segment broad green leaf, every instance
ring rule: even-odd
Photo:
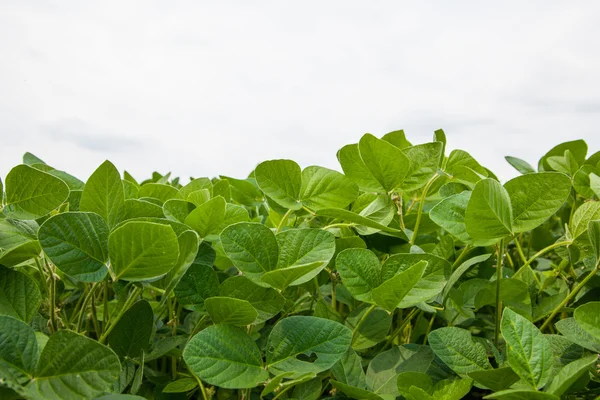
[[[109,394],[111,395],[106,395],[99,397],[95,397],[94,400],[146,400],[144,399],[146,398],[135,395],[127,394]]]
[[[443,144],[440,142],[433,142],[407,147],[403,152],[408,157],[410,164],[410,168],[408,173],[400,187],[405,191],[413,191],[421,188],[434,176],[438,168],[442,154]]]
[[[488,176],[486,169],[479,164],[468,152],[458,149],[451,152],[448,158],[445,169],[448,174],[452,175],[456,175],[462,169],[467,168],[476,174],[483,176]]]
[[[552,156],[547,158],[547,162],[550,166],[552,170],[566,174],[570,176],[573,176],[575,172],[579,169],[579,165],[569,150],[566,150],[563,156]]]
[[[281,320],[273,327],[267,342],[267,366],[272,373],[293,372],[292,379],[307,373],[319,373],[332,367],[342,356],[350,346],[352,332],[346,327],[336,322],[320,318],[305,316],[292,316]]]
[[[205,265],[192,265],[185,274],[174,290],[175,295],[180,303],[186,305],[202,305],[207,298],[219,295],[219,282],[217,274],[213,268]]]
[[[179,189],[179,194],[182,199],[187,200],[191,193],[206,189],[211,194],[213,189],[213,184],[209,178],[202,177],[198,178],[192,180],[186,185]]]
[[[194,263],[200,251],[207,251],[205,246],[209,246],[206,242],[200,242],[197,233],[191,230],[186,230],[178,235],[179,256],[174,268],[171,269],[162,279],[159,284],[165,291],[164,296],[169,296],[182,279],[189,269]],[[212,254],[212,248],[210,248],[211,252]]]
[[[24,273],[0,266],[0,315],[7,315],[18,319],[27,323],[29,323],[37,313],[40,307],[42,301],[42,297],[39,288],[33,279]]]
[[[469,268],[475,265],[486,261],[490,258],[492,254],[485,254],[473,257],[465,261],[457,268],[452,273],[443,291],[443,303],[446,300],[450,291],[458,281],[459,281],[463,274],[467,272]]]
[[[347,351],[335,365],[331,368],[331,372],[336,380],[344,384],[363,389],[367,388],[365,373],[363,369],[360,357],[353,348],[349,348]]]
[[[179,256],[179,247],[176,234],[170,226],[151,222],[137,221],[130,221],[120,226],[110,233],[108,247],[112,273],[115,280],[122,279],[126,281],[140,281],[158,278],[167,273],[175,266]]]
[[[375,178],[365,164],[360,155],[358,143],[345,146],[338,151],[337,156],[339,162],[345,175],[356,183],[360,189],[365,192],[383,192],[385,191],[379,182]]]
[[[253,388],[268,378],[268,372],[264,369],[261,353],[258,347],[243,329],[229,325],[213,325],[203,330],[192,338],[187,345],[183,353],[184,361],[193,373],[207,383],[224,388]]]
[[[323,386],[321,378],[317,377],[310,380],[300,383],[295,386],[292,394],[293,398],[299,399],[312,400],[317,400],[321,398],[321,394]]]
[[[22,158],[23,162],[23,164],[29,165],[38,164],[46,164],[44,161],[33,154],[29,152],[25,152]]]
[[[168,218],[179,222],[184,223],[189,214],[197,207],[193,203],[185,200],[177,199],[170,199],[165,202],[163,206],[164,215]]]
[[[124,203],[123,212],[123,220],[138,218],[163,218],[164,214],[163,209],[158,205],[145,200],[137,199],[126,199]]]
[[[198,385],[197,381],[192,378],[183,378],[175,381],[171,382],[163,389],[162,393],[185,393],[195,389]]]
[[[226,206],[225,198],[218,196],[195,208],[185,219],[185,224],[193,228],[201,237],[210,241],[217,239],[222,227],[225,216]]]
[[[512,166],[519,172],[523,174],[535,173],[536,172],[534,168],[527,162],[519,158],[510,156],[505,156],[506,161]]]
[[[449,367],[460,376],[465,376],[474,371],[492,369],[488,360],[487,353],[483,345],[479,342],[473,340],[469,331],[455,327],[443,327],[430,332],[428,339],[432,349],[439,358]]]
[[[357,185],[344,175],[336,171],[317,166],[309,166],[302,171],[302,183],[300,193],[300,198],[303,205],[313,210],[332,208],[345,208],[358,197],[358,189]]]
[[[63,181],[47,173],[26,165],[18,165],[11,170],[6,177],[5,186],[6,193],[5,204],[3,211],[6,216],[12,218],[26,220],[36,219],[46,215],[66,201],[69,195],[69,188]]]
[[[329,208],[327,209],[316,210],[316,214],[321,217],[325,217],[338,219],[342,221],[350,222],[362,226],[372,228],[385,232],[393,236],[408,240],[406,233],[398,229],[392,228],[384,225],[348,210]]]
[[[560,333],[572,342],[596,353],[600,353],[600,338],[596,338],[582,328],[574,318],[566,318],[556,322],[555,326]]]
[[[366,316],[360,327],[356,331],[355,329],[369,308],[368,304],[364,304],[354,309],[346,318],[345,325],[355,331],[355,335],[352,348],[358,351],[370,348],[376,345],[384,340],[389,332],[392,324],[392,315],[382,308],[376,307]]]
[[[499,391],[510,388],[514,383],[518,382],[520,378],[510,367],[506,366],[501,368],[484,370],[474,371],[468,374],[468,376],[480,384],[494,391]]]
[[[0,315],[0,380],[7,381],[15,385],[23,384],[32,374],[38,361],[38,348],[37,343],[33,329],[29,325],[10,316]]]
[[[345,383],[334,380],[330,380],[331,385],[335,388],[351,398],[355,399],[368,400],[384,400],[382,397],[364,388],[361,388],[349,385]]]
[[[429,368],[434,358],[434,354],[429,347],[425,346],[409,344],[410,345],[397,346],[387,351],[380,353],[373,358],[369,364],[366,375],[366,381],[368,386],[377,394],[382,396],[386,395],[399,396],[397,381],[398,374],[405,372],[426,372]]]
[[[281,311],[285,303],[285,298],[275,290],[269,288],[265,288],[257,285],[244,276],[234,276],[227,279],[221,284],[218,295],[244,300],[248,301],[258,313],[258,316],[254,323],[255,324],[264,322],[273,317]]]
[[[109,229],[105,221],[98,214],[90,212],[68,212],[56,215],[46,220],[39,229],[39,240],[43,250],[50,259],[61,271],[75,279],[86,282],[97,282],[102,280],[106,274],[106,263],[108,259],[108,245]]]
[[[444,229],[458,239],[465,243],[469,243],[472,239],[467,232],[465,221],[466,210],[471,196],[471,192],[467,191],[462,192],[445,198],[437,204],[430,210],[429,215],[432,221]]]
[[[593,366],[597,364],[598,359],[598,355],[590,355],[570,363],[564,366],[557,375],[553,377],[550,385],[547,391],[557,396],[561,396],[587,372],[591,370]]]
[[[590,221],[588,224],[588,235],[590,239],[590,243],[594,252],[595,259],[597,263],[600,259],[600,220]]]
[[[549,393],[541,392],[532,390],[518,389],[512,390],[506,390],[498,392],[485,396],[484,399],[514,400],[560,400],[559,397]]]
[[[359,140],[359,149],[360,155],[364,163],[372,175],[387,192],[399,187],[404,180],[410,168],[410,161],[406,155],[399,149],[393,145],[370,134],[366,134]]]
[[[252,281],[260,286],[267,287],[267,284],[261,281],[261,277],[267,272],[274,270],[277,265],[279,251],[276,238],[272,231],[265,226],[257,223],[250,223],[242,222],[230,226],[222,231],[220,237],[223,248],[226,254],[240,271]]]
[[[390,312],[394,311],[401,303],[405,297],[414,287],[421,278],[427,266],[427,261],[422,260],[412,265],[408,268],[402,271],[393,277],[385,281],[379,286],[372,291],[373,300],[377,304]]]
[[[321,262],[312,262],[314,263],[296,265],[285,268],[281,268],[267,272],[261,277],[261,281],[268,285],[281,291],[285,290],[288,286],[297,285],[311,279],[315,276],[324,268],[324,264]]]
[[[538,171],[544,171],[551,170],[551,167],[548,162],[548,158],[554,156],[564,156],[565,151],[569,150],[573,156],[575,160],[579,165],[583,165],[586,159],[588,147],[584,140],[576,140],[562,143],[554,147],[539,160],[538,167]]]
[[[451,264],[448,261],[432,254],[408,253],[398,253],[388,258],[383,264],[381,268],[381,275],[383,282],[391,279],[401,272],[405,271],[414,265],[422,261],[426,261],[427,265],[421,277],[407,294],[406,294],[398,305],[399,308],[408,308],[427,301],[439,295],[443,290],[450,275]]]
[[[409,371],[398,374],[397,379],[398,390],[401,395],[405,397],[410,396],[410,387],[415,386],[423,390],[427,393],[431,392],[433,388],[433,382],[430,376],[425,373],[421,372],[413,372]]]
[[[596,340],[600,341],[600,302],[590,302],[580,306],[576,308],[573,315],[577,323],[583,330],[589,334]]]
[[[239,222],[250,222],[250,218],[248,212],[244,207],[237,205],[228,203],[226,206],[224,218],[223,222],[221,226],[218,230],[221,231],[227,227],[227,226],[232,225]]]
[[[364,193],[352,204],[351,211],[382,225],[387,226],[397,214],[396,209],[389,195],[385,194]],[[359,225],[355,227],[358,234],[363,235],[368,235],[376,233],[380,230]]]
[[[114,165],[108,161],[106,161],[99,166],[87,181],[83,191],[80,203],[80,210],[94,212],[103,218],[111,229],[124,218],[124,205],[125,199],[123,185],[118,171]]]
[[[152,198],[157,199],[163,204],[167,201],[171,199],[178,198],[180,195],[178,189],[170,185],[154,183],[146,183],[139,188],[139,197],[148,197]]]
[[[110,390],[114,381],[118,378],[121,369],[118,357],[107,347],[91,339],[70,331],[58,331],[52,335],[41,354],[33,379],[26,387],[39,398],[48,399],[89,398],[99,395]]]
[[[472,193],[466,210],[465,219],[467,233],[474,239],[479,240],[498,240],[508,235],[512,232],[512,222],[513,218],[510,199],[506,190],[496,181],[492,179],[484,179],[477,183]]]
[[[541,173],[522,175],[507,182],[504,186],[510,198],[510,202],[512,206],[512,229],[513,233],[518,233],[532,230],[540,225],[554,215],[565,202],[570,195],[571,187],[571,181],[568,176],[560,173],[548,172]]]
[[[336,261],[336,266],[345,287],[351,293],[353,297],[360,301],[373,303],[372,291],[382,283],[381,276],[381,268],[379,260],[375,254],[371,251],[366,249],[347,249],[338,254]]]
[[[153,311],[147,300],[140,300],[127,309],[121,318],[116,324],[108,337],[108,343],[118,356],[134,358],[140,356],[142,352],[148,349],[154,325],[154,316]]]
[[[252,305],[248,301],[240,299],[217,296],[205,299],[204,304],[210,316],[215,324],[227,324],[241,326],[249,325],[253,323],[259,315]]]
[[[441,381],[436,383],[433,389],[432,398],[438,400],[460,400],[469,393],[473,383],[472,379],[462,379],[445,379]]]
[[[273,160],[260,163],[254,171],[257,184],[263,192],[282,206],[289,209],[297,210],[302,208],[302,203],[300,202],[301,176],[301,168],[296,162],[289,160]]]
[[[263,203],[265,199],[262,192],[249,180],[242,180],[220,175],[220,178],[228,181],[231,189],[231,197],[234,202],[248,206],[257,206]]]
[[[552,348],[548,341],[535,325],[520,315],[508,308],[506,308],[503,313],[501,324],[501,330],[507,346],[507,350],[508,362],[514,372],[530,385],[535,388],[541,388],[549,381],[552,364]]]
[[[404,149],[413,145],[407,139],[404,130],[396,130],[385,134],[381,139],[388,142],[400,149]]]
[[[586,202],[581,205],[577,209],[574,213],[570,225],[570,230],[573,237],[575,239],[587,232],[589,222],[593,220],[600,220],[600,202],[590,201],[591,202]]]

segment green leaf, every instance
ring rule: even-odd
[[[168,218],[178,222],[184,223],[186,218],[197,206],[191,202],[185,200],[177,199],[170,199],[165,202],[163,206],[164,215]]]
[[[397,214],[396,209],[389,195],[385,194],[364,193],[352,204],[351,211],[382,225],[387,226]],[[376,233],[380,230],[378,229],[359,225],[355,227],[358,234],[363,235],[368,235]]]
[[[552,348],[548,341],[535,325],[520,315],[508,308],[506,308],[503,313],[501,324],[501,330],[507,346],[507,350],[508,362],[512,369],[517,374],[526,382],[534,388],[541,388],[549,381],[552,364]]]
[[[527,174],[536,172],[534,168],[527,162],[519,158],[510,156],[505,156],[506,161],[518,171],[522,174]]]
[[[325,168],[317,166],[309,166],[302,171],[302,183],[300,193],[300,198],[303,205],[313,210],[332,208],[345,208],[358,197],[358,189],[357,185],[341,173]]]
[[[381,268],[378,257],[372,251],[365,249],[356,249],[347,249],[338,254],[336,261],[336,266],[346,288],[356,300],[372,303],[373,299],[372,291],[382,283],[381,274]]]
[[[587,232],[589,222],[593,220],[600,220],[600,202],[590,201],[591,202],[586,202],[577,208],[573,215],[572,220],[570,224],[570,230],[573,237],[575,239],[581,236]]]
[[[573,315],[577,323],[583,330],[589,334],[596,340],[600,341],[600,302],[590,302],[580,306],[576,308]]]
[[[508,388],[521,379],[510,367],[507,366],[502,368],[474,371],[467,375],[478,383],[494,391],[500,391]]]
[[[23,384],[32,374],[38,361],[38,348],[37,343],[33,329],[29,325],[10,316],[0,315],[0,379],[16,385]]]
[[[571,181],[569,177],[561,173],[547,172],[542,173],[522,175],[507,182],[504,186],[510,198],[513,218],[512,223],[512,229],[513,233],[518,233],[533,230],[554,215],[565,202],[569,196],[571,191]]]
[[[432,221],[447,231],[456,238],[465,243],[472,243],[473,241],[467,231],[465,220],[467,207],[471,197],[471,192],[467,191],[452,195],[447,197],[434,206],[429,212],[429,216]],[[484,241],[478,240],[477,244],[487,245],[488,243]]]
[[[537,391],[521,389],[516,389],[512,390],[506,390],[494,393],[490,395],[484,397],[484,399],[516,400],[560,400],[560,398],[552,394]]]
[[[163,389],[162,393],[185,393],[195,389],[198,385],[197,380],[190,378],[183,378],[175,381],[171,382]]]
[[[444,288],[443,293],[443,303],[446,300],[450,291],[458,281],[459,281],[463,274],[467,272],[472,266],[486,261],[490,258],[492,254],[485,254],[473,257],[465,261],[457,268],[453,272]]]
[[[347,351],[335,365],[331,368],[331,372],[336,380],[344,384],[363,389],[367,388],[365,373],[362,367],[362,363],[360,357],[353,348],[349,348]]]
[[[24,221],[7,218],[0,218],[0,264],[7,266],[12,266],[17,265],[23,262],[39,256],[41,252],[41,248],[37,239],[38,224],[32,220]]]
[[[162,205],[167,201],[171,199],[178,198],[180,195],[178,190],[174,187],[170,185],[155,183],[146,183],[141,186],[138,193],[140,197],[146,197],[158,199]]]
[[[560,333],[572,342],[596,353],[600,353],[600,339],[596,338],[582,328],[574,318],[566,318],[556,322],[555,326]]]
[[[429,347],[425,346],[408,344],[410,345],[397,346],[387,351],[380,353],[373,358],[369,364],[366,375],[366,381],[368,386],[377,394],[382,396],[386,395],[399,396],[397,381],[398,374],[405,372],[421,372],[425,373],[429,368],[434,358],[434,354]]]
[[[216,296],[205,299],[204,304],[210,316],[215,324],[227,324],[240,326],[244,326],[252,324],[258,316],[257,312],[251,304],[251,303],[245,300],[233,298]]]
[[[175,288],[174,292],[179,302],[184,305],[202,305],[207,298],[219,295],[219,280],[217,274],[213,268],[205,265],[192,265],[187,271],[181,280]]]
[[[421,278],[427,266],[427,261],[422,260],[412,265],[408,268],[402,271],[393,277],[385,281],[379,286],[372,291],[373,300],[377,304],[390,312],[394,311],[399,306],[405,297],[414,287]]]
[[[225,198],[218,196],[200,205],[189,214],[185,219],[185,224],[193,228],[201,237],[210,241],[217,239],[222,227],[223,222],[225,218],[226,205]]]
[[[207,383],[221,387],[234,389],[243,388],[253,388],[268,378],[268,373],[263,367],[262,357],[259,348],[243,329],[229,325],[213,325],[203,330],[192,338],[187,345],[183,353],[184,360],[191,372]]]
[[[376,307],[368,314],[360,326],[356,329],[358,324],[370,307],[366,304],[354,309],[346,318],[345,325],[355,331],[355,335],[352,348],[358,351],[370,348],[383,341],[386,337],[390,329],[392,322],[392,315],[382,308]]]
[[[131,306],[118,321],[111,332],[108,337],[108,342],[110,346],[116,354],[122,357],[136,358],[140,356],[142,352],[148,350],[154,324],[154,316],[153,311],[147,300],[140,300]]]
[[[549,387],[547,391],[557,396],[561,396],[583,376],[587,372],[591,370],[598,360],[598,356],[594,354],[572,362],[564,366],[557,375],[553,378]]]
[[[408,173],[401,185],[402,189],[407,192],[416,190],[423,187],[435,174],[439,166],[440,160],[442,156],[443,143],[439,142],[433,142],[413,146],[407,148],[403,151],[410,161],[410,168]]]
[[[512,232],[512,222],[513,218],[510,199],[507,192],[496,180],[490,179],[483,179],[476,184],[468,204],[465,217],[466,229],[470,237],[481,240],[498,240],[508,235]]]
[[[361,158],[358,143],[345,146],[338,151],[337,156],[339,162],[345,175],[352,180],[357,183],[361,191],[368,192],[383,192],[385,191],[381,185],[371,173]]]
[[[372,228],[379,230],[408,241],[406,234],[402,231],[394,228],[388,227],[370,219],[348,210],[328,208],[328,209],[317,210],[316,214],[321,217],[326,217],[339,219],[343,221],[354,223],[361,226]]]
[[[410,168],[410,161],[406,155],[399,149],[393,145],[370,134],[366,134],[359,140],[359,149],[360,155],[364,163],[372,175],[387,192],[399,187],[404,180]]]
[[[464,329],[453,327],[443,327],[430,332],[428,339],[432,349],[439,358],[455,372],[461,376],[465,376],[474,371],[492,369],[488,360],[487,353],[483,345],[479,342],[472,339],[470,332]]]
[[[39,240],[43,250],[50,259],[61,271],[75,279],[86,282],[97,282],[102,280],[106,274],[106,263],[108,259],[108,245],[109,229],[105,221],[97,214],[90,212],[68,212],[56,215],[46,220],[39,229]]]
[[[114,381],[118,378],[121,367],[117,356],[107,347],[91,339],[70,331],[58,331],[52,335],[42,352],[33,379],[27,387],[34,394],[44,399],[90,398],[111,390]]]
[[[164,216],[163,209],[158,205],[145,200],[137,199],[126,199],[124,203],[123,214],[123,220],[148,217],[149,218],[163,218]]]
[[[431,377],[425,373],[421,372],[411,372],[409,371],[398,374],[397,379],[398,390],[401,395],[405,397],[410,397],[410,387],[415,386],[421,389],[427,393],[431,392],[433,388],[433,383]]]
[[[300,201],[300,191],[302,182],[300,166],[296,162],[289,160],[272,160],[260,163],[255,170],[256,181],[261,190],[267,195],[283,207],[294,210],[302,209],[302,205]]]
[[[5,204],[3,211],[6,216],[11,218],[27,220],[36,219],[46,215],[66,201],[69,195],[69,188],[63,181],[49,174],[25,165],[18,165],[11,170],[6,177],[5,186],[6,193]]]
[[[220,286],[219,295],[248,301],[257,312],[259,314],[253,324],[262,323],[273,317],[281,311],[285,303],[285,298],[275,290],[259,286],[255,284],[247,278],[243,276],[234,276],[225,280]]]
[[[460,400],[469,393],[473,383],[472,379],[445,379],[437,383],[436,383],[433,389],[432,398],[438,400]]]
[[[111,229],[123,219],[125,198],[123,185],[118,171],[114,165],[108,161],[106,161],[98,167],[88,180],[83,190],[80,202],[80,211],[86,211],[95,212],[103,218]]]
[[[541,158],[538,164],[538,171],[547,171],[552,169],[548,162],[548,158],[554,156],[564,156],[565,151],[569,150],[573,156],[575,160],[579,165],[583,165],[585,161],[587,153],[588,147],[584,140],[576,140],[562,143],[558,145],[553,148]]]
[[[334,380],[330,380],[331,385],[335,388],[351,398],[365,400],[383,400],[382,397],[369,391],[364,388],[355,387],[339,381]]]
[[[43,300],[39,289],[34,280],[27,275],[21,272],[0,266],[0,314],[11,316],[27,323],[29,323],[37,313]]]
[[[292,316],[281,320],[273,327],[267,342],[267,362],[269,370],[273,373],[293,372],[292,379],[307,373],[319,373],[332,367],[342,356],[350,346],[352,332],[346,327],[334,321],[308,316]]]
[[[213,189],[213,185],[210,179],[205,177],[202,177],[191,180],[188,184],[184,186],[179,190],[179,194],[182,199],[187,200],[192,193],[203,190],[208,190],[210,196]]]
[[[385,134],[381,139],[391,144],[400,149],[404,149],[413,145],[407,139],[404,130],[396,130]]]
[[[597,221],[590,221],[588,224],[588,235],[590,239],[590,243],[592,247],[596,261],[600,260],[600,221],[596,220]]]
[[[267,287],[267,284],[261,281],[261,277],[267,272],[274,270],[277,265],[278,255],[279,251],[276,238],[272,231],[265,226],[257,223],[249,223],[243,222],[229,226],[222,231],[220,237],[223,248],[226,254],[231,260],[236,268],[252,281],[260,286]]]
[[[137,221],[130,221],[120,226],[110,233],[108,246],[112,272],[115,280],[122,279],[128,281],[140,281],[158,278],[167,273],[175,266],[179,256],[179,247],[176,234],[170,226],[151,222]]]
[[[295,265],[290,267],[277,269],[272,271],[267,272],[261,277],[261,281],[272,287],[281,291],[285,290],[288,286],[297,285],[301,282],[307,281],[307,277],[313,277],[317,275],[319,271],[323,269],[324,265],[320,262],[312,262],[314,263]]]

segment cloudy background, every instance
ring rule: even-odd
[[[451,148],[464,148],[505,180],[515,175],[502,156],[514,155],[533,163],[556,143],[584,137],[593,151],[600,149],[600,2],[531,1],[498,2],[302,1],[234,1],[212,2],[186,1],[0,1],[0,175],[4,176],[26,150],[84,179],[106,158],[142,179],[155,170],[185,177],[226,175],[244,177],[263,159],[292,158],[304,166],[316,164],[339,169],[334,153],[345,144],[355,142],[367,131],[378,135],[402,128],[414,143],[429,141],[435,129],[444,128]]]

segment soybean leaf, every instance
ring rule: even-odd
[[[522,174],[527,174],[536,172],[534,168],[527,162],[519,158],[510,156],[505,156],[506,161],[518,171]]]
[[[272,160],[260,163],[255,170],[256,182],[263,192],[282,206],[289,209],[297,210],[303,207],[300,201],[301,177],[301,169],[299,165],[293,161],[289,160]]]
[[[430,376],[425,373],[421,372],[413,372],[409,371],[398,374],[397,379],[398,391],[402,396],[410,398],[410,390],[411,386],[415,386],[423,390],[424,392],[429,393],[433,390],[433,382]]]
[[[562,143],[554,147],[549,151],[539,160],[538,167],[538,171],[547,171],[552,169],[548,162],[548,158],[554,156],[564,156],[565,151],[569,150],[573,156],[575,160],[579,165],[583,165],[585,161],[587,153],[588,147],[584,140],[576,140]]]
[[[396,236],[403,239],[408,240],[406,233],[401,230],[386,226],[363,216],[348,210],[340,209],[329,208],[325,209],[317,210],[316,213],[319,216],[340,219],[340,220],[350,222],[362,226],[376,229],[387,233],[393,236]]]
[[[64,330],[53,334],[44,348],[40,356],[39,362],[34,374],[34,379],[28,384],[27,388],[38,397],[46,399],[87,398],[96,396],[110,390],[114,381],[118,378],[121,369],[118,357],[107,347],[93,340],[73,332]]]
[[[443,327],[430,332],[428,339],[432,349],[439,358],[449,367],[460,376],[465,376],[474,371],[491,369],[486,350],[482,344],[473,340],[470,332],[464,329],[453,327]]]
[[[507,192],[496,180],[490,179],[483,179],[476,184],[466,209],[465,220],[467,233],[474,239],[485,240],[498,240],[508,235],[512,232],[512,222],[513,218],[510,200]]]
[[[383,192],[384,190],[380,183],[375,178],[365,164],[361,157],[358,144],[352,144],[345,146],[338,151],[337,156],[339,162],[345,175],[357,183],[360,189],[365,192]]]
[[[184,350],[183,357],[186,364],[194,374],[204,381],[223,388],[253,388],[268,378],[268,373],[263,367],[262,357],[259,348],[243,329],[230,325],[213,325],[203,330],[191,339]]]
[[[267,272],[261,276],[261,281],[268,285],[281,291],[285,290],[289,285],[297,285],[303,282],[307,281],[307,277],[313,277],[317,275],[319,271],[323,269],[324,266],[322,262],[314,262],[312,263],[295,265],[285,268],[281,268]]]
[[[454,270],[447,283],[443,291],[443,301],[446,300],[450,291],[468,269],[474,265],[484,262],[490,258],[491,254],[484,254],[477,256],[473,257],[463,262],[459,267]]]
[[[225,218],[226,205],[225,198],[218,196],[200,205],[189,214],[185,219],[185,223],[194,229],[199,234],[201,238],[213,241],[218,238],[218,235],[222,229],[222,225]]]
[[[400,149],[404,149],[413,145],[407,139],[404,130],[395,130],[397,131],[392,131],[385,134],[381,139],[388,142]]]
[[[352,204],[351,211],[380,224],[386,226],[390,223],[396,214],[396,209],[390,197],[386,194],[364,193]],[[363,235],[368,235],[376,233],[380,230],[378,229],[359,225],[355,227],[358,234]]]
[[[11,384],[16,385],[24,384],[31,376],[38,361],[38,348],[37,343],[33,329],[29,325],[10,316],[0,315],[0,379]]]
[[[307,373],[318,373],[332,367],[342,356],[350,346],[352,332],[346,327],[336,322],[320,318],[305,316],[292,316],[281,320],[273,327],[267,342],[267,362],[269,370],[273,373],[293,372],[292,379]]]
[[[461,241],[466,243],[470,242],[471,238],[467,232],[465,221],[466,210],[472,193],[468,191],[463,191],[463,192],[447,197],[438,203],[430,210],[429,215],[431,220]]]
[[[362,367],[361,359],[353,348],[349,348],[335,365],[331,369],[332,374],[336,380],[344,384],[363,389],[367,388],[365,373]]]
[[[34,280],[27,275],[21,272],[0,266],[0,314],[11,316],[27,323],[29,323],[37,313],[42,301],[42,297],[39,289]]]
[[[555,326],[559,332],[572,342],[587,349],[600,354],[600,339],[596,338],[582,328],[574,318],[566,318],[556,322]]]
[[[386,280],[379,286],[372,291],[373,300],[377,304],[390,312],[394,311],[399,306],[405,297],[414,287],[421,278],[427,266],[427,261],[424,260],[412,265],[391,278]]]
[[[255,324],[264,322],[279,313],[285,305],[285,298],[275,290],[268,288],[261,287],[254,283],[244,276],[234,276],[225,280],[221,285],[219,291],[219,295],[248,301],[257,312],[258,316],[254,322]]]
[[[149,344],[153,329],[154,317],[153,311],[147,300],[140,300],[127,309],[123,315],[114,326],[108,337],[108,342],[110,346],[116,354],[122,357],[126,357],[135,358],[140,356],[142,352],[148,350]]]
[[[69,194],[69,188],[62,180],[39,170],[26,165],[18,165],[11,170],[6,177],[5,186],[6,193],[5,204],[3,211],[7,217],[26,220],[36,219],[46,215],[66,201]]]
[[[277,265],[278,255],[279,251],[276,238],[272,231],[265,226],[257,223],[250,223],[243,222],[231,225],[222,231],[220,237],[224,251],[236,267],[247,277],[252,281],[260,286],[267,287],[268,285],[261,280],[262,275],[275,269]]]
[[[165,202],[163,206],[164,215],[168,218],[180,222],[184,223],[187,217],[197,206],[191,202],[185,200],[177,199],[170,199]]]
[[[365,249],[347,249],[338,254],[336,261],[336,266],[344,284],[353,297],[360,301],[373,302],[373,296],[372,291],[382,283],[381,274],[381,268],[378,257],[372,251]]]
[[[409,172],[402,183],[401,188],[405,191],[414,191],[424,186],[435,174],[438,168],[442,154],[443,146],[442,142],[433,142],[413,146],[405,149],[404,153],[409,160],[410,164]]]
[[[483,399],[517,400],[560,400],[559,397],[549,393],[523,389],[514,389],[512,390],[505,390],[488,395]]]
[[[215,324],[228,324],[240,326],[250,325],[256,320],[258,313],[248,301],[234,298],[216,296],[205,299],[204,304],[210,316]]]
[[[366,134],[359,140],[359,150],[361,158],[373,177],[376,179],[386,192],[388,192],[400,186],[409,170],[410,166],[410,161],[406,155],[399,149],[393,145],[370,134]]]
[[[472,379],[445,379],[441,381],[436,383],[433,389],[432,398],[439,400],[460,400],[469,393],[473,383]]]
[[[181,304],[188,305],[202,305],[207,298],[219,295],[219,282],[218,277],[215,271],[212,267],[204,265],[192,265],[185,274],[174,290],[177,299]]]
[[[548,341],[535,325],[520,315],[508,308],[507,307],[504,311],[501,323],[501,330],[507,346],[507,350],[508,362],[512,369],[517,374],[526,382],[534,388],[541,388],[549,381],[552,364],[552,348]]]
[[[590,239],[590,243],[592,247],[597,263],[600,259],[600,221],[596,220],[597,221],[590,221],[588,224],[588,235]]]
[[[570,225],[570,231],[574,239],[578,238],[587,232],[589,222],[593,220],[600,220],[600,202],[590,201],[591,202],[586,202],[577,208],[573,215]]]
[[[346,319],[345,324],[355,332],[355,337],[351,348],[358,350],[362,350],[373,347],[385,339],[390,329],[392,322],[392,315],[382,308],[377,307],[372,310],[366,317],[365,314],[369,308],[367,304],[353,310]],[[360,326],[358,326],[359,322],[364,316],[365,318]]]
[[[534,229],[553,216],[569,197],[571,189],[571,181],[568,176],[560,173],[548,172],[543,173],[522,175],[507,182],[504,186],[510,198],[513,218],[512,223],[512,229],[513,233],[518,233],[528,231]]]
[[[185,393],[195,389],[198,385],[197,380],[190,378],[183,378],[175,381],[171,382],[163,389],[162,393]]]
[[[575,311],[573,315],[577,323],[581,328],[595,339],[595,340],[600,341],[600,302],[589,302],[578,307]]]
[[[82,194],[80,202],[80,210],[94,212],[103,218],[111,229],[124,218],[124,205],[125,199],[123,185],[118,171],[114,165],[108,161],[104,161],[94,172],[87,181]]]
[[[315,166],[309,166],[302,171],[302,183],[300,191],[300,198],[303,205],[311,209],[316,210],[327,208],[345,208],[358,197],[358,189],[357,185],[341,173],[323,167]]]
[[[108,245],[109,229],[105,221],[98,214],[90,212],[68,212],[55,215],[44,222],[39,229],[39,240],[43,250],[56,266],[66,274],[76,279],[86,282],[97,282],[102,280],[107,272],[105,264],[108,260]]]
[[[175,266],[179,256],[179,247],[177,237],[171,226],[151,222],[139,221],[130,221],[120,226],[110,233],[108,246],[112,272],[115,280],[122,279],[128,281],[140,281],[158,278],[167,273]]]
[[[364,400],[383,400],[382,397],[363,388],[356,387],[334,380],[329,380],[333,387],[345,394],[351,398],[359,399]]]
[[[597,363],[598,357],[597,355],[590,355],[574,361],[564,366],[555,377],[554,376],[548,389],[549,392],[557,396],[561,396],[587,372],[591,370],[591,367]]]
[[[515,383],[519,381],[520,378],[509,366],[499,368],[475,371],[469,373],[468,376],[475,380],[478,383],[494,391],[499,391],[507,389]]]
[[[139,188],[139,197],[148,197],[153,198],[159,200],[162,205],[167,201],[179,197],[179,191],[174,187],[170,185],[155,183],[146,183]]]

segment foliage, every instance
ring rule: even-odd
[[[423,399],[452,400],[464,398],[515,399],[590,399],[600,395],[599,355],[600,345],[600,152],[588,156],[584,141],[563,142],[546,153],[535,167],[515,157],[506,159],[521,175],[504,183],[463,149],[445,154],[446,136],[440,129],[430,143],[412,145],[401,130],[378,137],[366,133],[358,143],[344,146],[337,154],[343,173],[318,166],[301,167],[291,159],[261,162],[246,179],[193,177],[185,186],[176,178],[156,173],[141,183],[106,160],[85,182],[51,166],[29,153],[7,174],[1,187],[0,244],[0,397],[4,399],[290,399]]]

